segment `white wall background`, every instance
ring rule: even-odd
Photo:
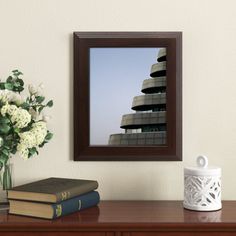
[[[49,127],[54,131],[55,135],[51,143],[41,150],[40,155],[26,161],[14,156],[14,172],[15,184],[19,184],[50,176],[97,179],[100,185],[99,189],[102,199],[183,199],[183,166],[194,165],[196,156],[201,153],[207,155],[211,164],[221,166],[223,170],[223,199],[236,199],[236,50],[236,0],[221,1],[217,0],[152,0],[146,1],[125,0],[0,0],[0,77],[5,78],[11,70],[17,68],[24,72],[25,82],[38,84],[42,81],[45,85],[45,95],[54,99],[55,105],[49,112],[53,118]],[[72,162],[72,83],[73,79],[72,66],[72,31],[183,31],[183,162]]]

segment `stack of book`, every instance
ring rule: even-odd
[[[74,179],[56,178],[49,178],[46,179],[15,187],[8,191],[8,198],[10,206],[9,213],[12,214],[22,215],[49,219],[53,219],[88,208],[94,206],[98,204],[100,199],[98,191],[93,191],[98,188],[98,182],[91,180]]]

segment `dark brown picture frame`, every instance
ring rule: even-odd
[[[74,32],[74,160],[78,161],[182,161],[182,32]],[[165,47],[168,53],[167,68],[167,118],[167,145],[162,146],[90,146],[90,131],[90,119],[89,108],[90,102],[89,73],[90,69],[89,64],[89,52],[90,48],[100,48],[114,47],[122,48],[129,47]]]

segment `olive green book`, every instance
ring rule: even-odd
[[[55,203],[63,201],[89,192],[98,188],[98,182],[94,180],[75,179],[57,178],[53,177],[34,182],[15,187],[8,191],[8,199],[24,200],[42,202]]]

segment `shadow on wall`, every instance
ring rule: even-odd
[[[74,142],[73,137],[74,133],[73,124],[73,34],[70,34],[69,37],[69,76],[68,74],[69,78],[69,160],[73,161],[74,159],[74,151],[73,153],[74,147]]]

